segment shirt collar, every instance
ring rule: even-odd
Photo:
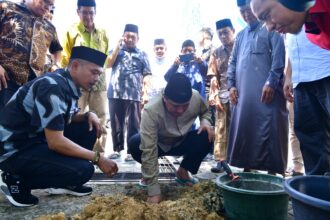
[[[138,50],[137,47],[132,48],[128,48],[124,45],[122,49],[123,50],[129,52],[136,52],[137,54]]]
[[[257,20],[257,21],[254,22],[248,26],[249,31],[252,32],[250,31],[255,31],[261,23],[261,22]]]
[[[66,70],[62,72],[62,76],[66,79],[72,93],[74,97],[78,99],[81,95],[81,93],[79,87],[74,84],[76,83],[74,83],[69,71],[67,70],[69,69],[64,69]]]
[[[78,26],[78,30],[83,33],[86,32],[88,32],[85,27],[83,23],[81,22],[79,22]],[[97,28],[96,27],[94,22],[94,31],[92,31],[96,33],[97,32]]]

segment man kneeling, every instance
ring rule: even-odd
[[[184,156],[179,168],[176,173],[176,178],[177,182],[187,185],[191,185],[196,182],[188,173],[196,174],[203,159],[211,149],[212,143],[214,136],[213,129],[211,126],[211,115],[204,101],[197,91],[192,90],[189,79],[183,74],[177,73],[171,77],[164,91],[157,96],[148,103],[143,110],[140,128],[140,133],[132,137],[129,142],[129,147],[134,159],[142,164],[141,168],[143,177],[141,184],[147,185],[148,191],[148,202],[157,203],[161,202],[161,194],[160,187],[158,183],[158,157],[167,155],[176,156]],[[198,116],[200,120],[200,128],[197,130],[191,130],[193,124]]]
[[[22,86],[13,96],[0,113],[0,168],[3,172],[0,181],[0,187],[9,201],[16,206],[31,206],[38,203],[38,198],[31,194],[31,189],[39,189],[52,188],[50,192],[55,194],[64,193],[78,196],[89,195],[93,188],[82,185],[90,180],[94,172],[93,164],[97,164],[102,171],[111,177],[118,171],[117,165],[99,153],[91,151],[97,137],[100,133],[100,122],[95,113],[80,114],[77,106],[77,102],[80,95],[80,88],[88,90],[98,81],[106,58],[105,54],[83,46],[73,48],[68,69],[60,69],[53,73],[49,73]]]

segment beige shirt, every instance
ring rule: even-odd
[[[199,117],[201,123],[211,124],[211,115],[208,110],[207,105],[197,91],[193,90],[193,92],[188,109],[182,116],[176,118],[169,114],[166,109],[162,98],[163,92],[159,94],[146,105],[142,113],[142,116],[140,128],[141,141],[140,148],[142,151],[142,174],[148,183],[148,192],[149,196],[160,194],[160,188],[158,182],[158,176],[159,172],[158,165],[158,145],[165,153],[179,145],[183,141],[190,130],[197,117]]]

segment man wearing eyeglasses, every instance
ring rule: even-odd
[[[43,74],[47,51],[53,54],[63,50],[59,43],[55,27],[44,17],[50,10],[54,8],[54,4],[55,0],[26,0],[21,3],[14,3],[10,1],[1,1],[0,4],[0,75],[0,111],[20,86],[33,79]]]
[[[71,55],[71,51],[74,46],[86,46],[104,53],[108,54],[108,39],[106,31],[96,26],[94,20],[96,13],[96,4],[95,0],[78,0],[77,5],[77,11],[80,21],[79,23],[75,23],[66,33],[63,45],[64,49],[61,62],[62,67],[67,67]],[[92,87],[90,91],[82,90],[82,95],[79,100],[78,105],[82,112],[86,111],[87,105],[89,110],[97,114],[101,121],[102,128],[102,134],[95,144],[94,149],[96,151],[104,152],[106,144],[106,128],[105,130],[106,117],[105,113],[106,109],[106,83],[105,72],[100,77],[98,82]]]

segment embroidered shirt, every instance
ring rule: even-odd
[[[0,1],[0,65],[6,70],[11,80],[15,81],[19,86],[25,83],[30,79],[43,74],[46,59],[46,55],[48,50],[52,53],[57,52],[60,48],[50,46],[53,45],[58,45],[59,43],[55,27],[46,19],[41,17],[37,17],[28,10],[24,4],[18,4],[7,1]],[[30,76],[31,73],[34,76]]]

